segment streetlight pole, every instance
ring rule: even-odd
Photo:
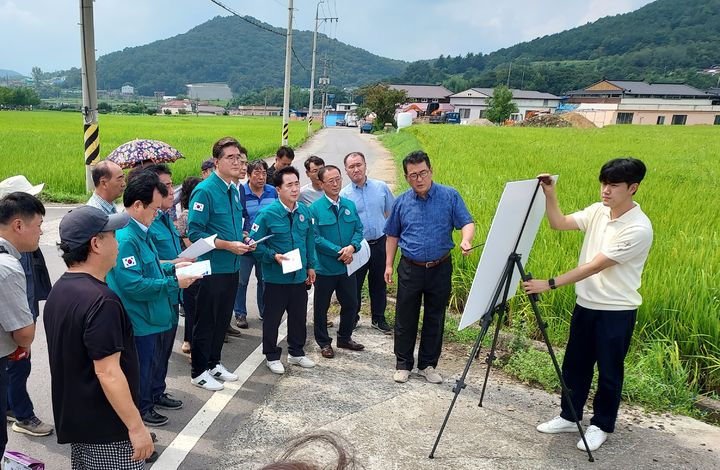
[[[317,4],[316,8],[315,27],[313,38],[312,63],[311,70],[310,99],[308,110],[308,127],[307,132],[309,137],[312,133],[313,112],[314,104],[315,73],[316,67],[317,37],[320,20],[321,21],[333,20],[337,21],[337,17],[332,18],[330,17],[319,18],[319,5],[325,1],[321,0]]]
[[[82,72],[81,74],[83,103],[82,112],[84,120],[84,156],[86,180],[86,190],[89,192],[95,190],[91,175],[92,167],[100,152],[97,101],[97,91],[96,68],[94,38],[93,0],[80,0],[81,36]]]
[[[292,38],[293,1],[293,0],[288,0],[288,22],[286,47],[285,70],[283,113],[282,144],[284,146],[288,144],[289,128],[289,117],[290,95],[291,71]]]

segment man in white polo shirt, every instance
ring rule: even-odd
[[[643,302],[639,290],[643,267],[652,243],[653,233],[651,222],[633,198],[646,172],[646,167],[641,161],[633,158],[619,158],[607,162],[600,171],[601,201],[570,215],[564,215],[560,210],[554,184],[547,173],[538,177],[546,198],[546,214],[551,227],[557,230],[580,230],[585,232],[578,267],[549,280],[533,280],[522,283],[527,293],[540,293],[562,286],[574,284],[577,298],[571,321],[569,338],[562,368],[563,377],[571,395],[572,405],[578,418],[582,420],[583,408],[588,396],[596,362],[599,370],[598,386],[593,402],[593,417],[585,435],[591,452],[600,447],[614,429],[621,396],[624,373],[624,359],[630,344],[638,306]],[[545,433],[577,432],[569,405],[562,399],[560,416],[537,426],[538,431]],[[581,439],[577,444],[578,450],[586,450]]]

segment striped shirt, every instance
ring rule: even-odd
[[[86,205],[94,207],[100,209],[108,215],[117,213],[116,206],[112,203],[108,202],[94,192],[90,198],[87,202]]]

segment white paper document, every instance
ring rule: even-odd
[[[351,275],[361,267],[365,265],[369,260],[371,254],[369,244],[364,238],[361,243],[361,246],[359,251],[353,254],[353,258],[351,263],[347,264],[347,271],[349,277]]]
[[[215,249],[215,238],[217,237],[217,233],[208,237],[200,239],[195,242],[189,247],[180,253],[177,257],[193,259],[203,255],[214,249]]]
[[[274,236],[274,234],[269,234],[257,240],[252,240],[249,244],[250,246],[258,244]]]
[[[212,274],[211,268],[211,264],[209,260],[204,260],[176,269],[176,274],[181,275],[197,277],[200,276],[204,276]]]
[[[288,259],[282,261],[283,274],[288,274],[300,270],[302,267],[302,262],[300,253],[299,248],[297,248],[282,255]]]

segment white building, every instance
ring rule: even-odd
[[[535,114],[554,113],[560,102],[561,98],[552,94],[536,91],[511,89],[513,96],[512,100],[518,108],[518,112],[511,117],[515,120],[520,121]],[[461,122],[464,123],[484,117],[485,112],[489,106],[488,100],[493,96],[494,88],[472,88],[450,96],[450,102],[460,115]]]
[[[121,94],[124,95],[133,95],[134,93],[134,87],[128,84],[121,86]]]

